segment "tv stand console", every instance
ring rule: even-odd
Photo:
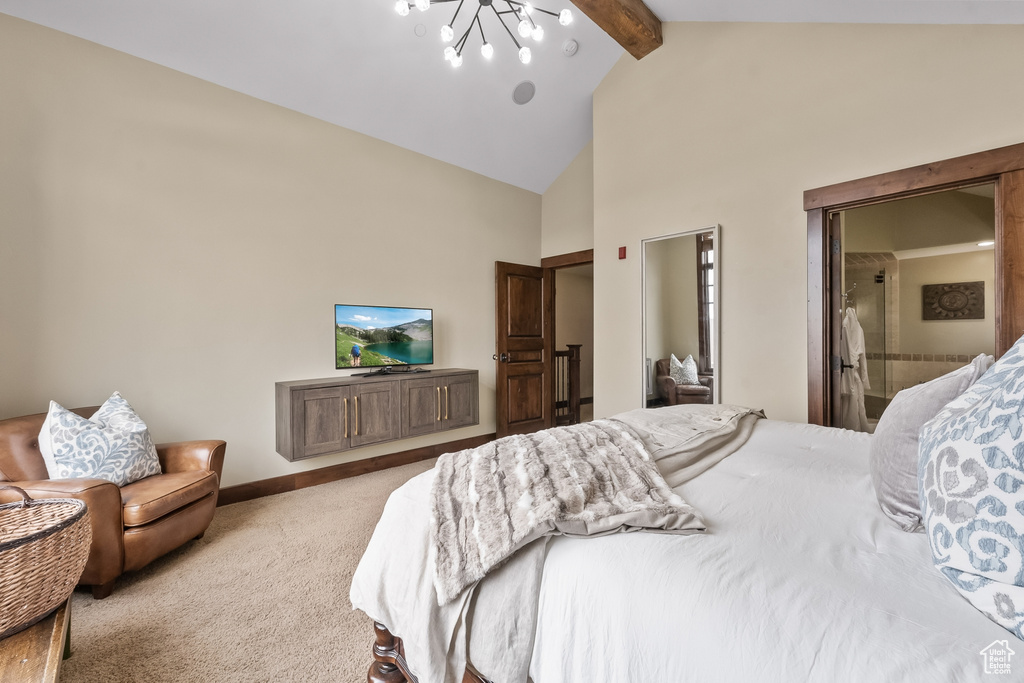
[[[412,371],[388,372],[276,383],[276,451],[291,461],[346,451],[356,448],[479,424],[479,374],[477,370],[455,368]]]

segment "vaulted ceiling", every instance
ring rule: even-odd
[[[454,68],[443,58],[440,28],[451,20],[458,2],[439,4],[399,17],[391,0],[65,0],[0,0],[0,12],[47,26],[535,192],[543,192],[592,138],[592,92],[619,58],[631,59],[630,30],[644,43],[645,29],[642,0],[572,0],[622,40],[623,46],[568,0],[534,0],[537,7],[557,12],[570,6],[576,21],[565,27],[543,14],[539,20],[546,32],[542,42],[527,41],[534,53],[530,64],[519,63],[516,47],[492,14],[481,13],[481,27],[494,47],[493,59],[481,58],[477,30],[468,37],[462,66]],[[645,0],[654,21],[748,21],[898,23],[1024,23],[1024,3],[1001,0]],[[525,80],[534,83],[534,99],[523,105],[513,102],[513,90]],[[460,35],[479,0],[467,0],[455,28]],[[576,54],[566,57],[562,48],[569,39],[577,42]]]

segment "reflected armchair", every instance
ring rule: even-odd
[[[710,375],[699,375],[700,384],[695,385],[677,384],[670,374],[670,359],[661,359],[656,362],[655,371],[655,382],[658,395],[667,405],[688,404],[709,404],[713,402],[712,389],[714,378]]]

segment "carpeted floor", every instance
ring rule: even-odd
[[[434,466],[431,460],[296,491],[219,508],[205,537],[119,579],[110,598],[96,602],[88,592],[75,592],[72,608],[72,657],[63,664],[61,683],[263,682],[286,681],[354,683],[364,681],[371,660],[372,622],[363,613],[352,610],[348,597],[351,578],[390,492],[413,476]]]

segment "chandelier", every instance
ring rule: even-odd
[[[478,3],[477,10],[459,39],[445,48],[443,57],[455,67],[462,65],[462,52],[474,27],[478,29],[481,41],[481,55],[488,60],[494,55],[494,48],[486,39],[480,17],[481,12],[490,7],[502,28],[506,31],[518,50],[519,60],[524,64],[528,64],[533,56],[529,47],[521,44],[506,22],[506,16],[511,14],[516,22],[516,31],[523,40],[542,41],[545,29],[533,19],[536,12],[556,17],[562,26],[572,23],[573,17],[570,9],[564,9],[557,13],[534,7],[531,3],[514,0],[468,0]],[[395,7],[397,13],[402,16],[407,16],[413,6],[424,12],[433,4],[449,2],[458,2],[458,6],[451,20],[441,28],[441,38],[446,43],[452,43],[456,35],[454,25],[466,0],[397,0]],[[502,11],[495,7],[495,3],[509,8]]]

